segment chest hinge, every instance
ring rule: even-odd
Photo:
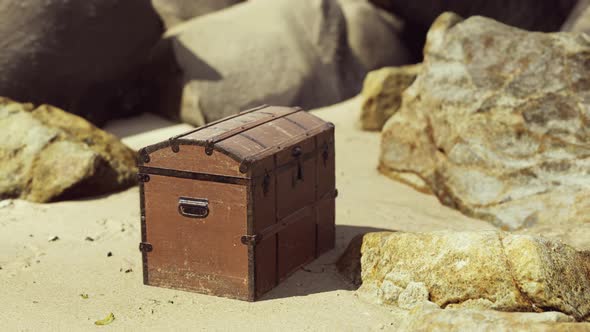
[[[256,243],[260,241],[260,236],[258,235],[245,235],[241,237],[241,243],[245,245],[256,245]]]

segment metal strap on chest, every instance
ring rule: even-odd
[[[269,107],[270,106],[265,104],[254,108],[246,110],[236,114],[211,122],[207,124],[194,129],[188,132],[183,133],[170,138],[170,140],[175,140],[181,137],[186,136],[210,127],[222,122],[250,113],[257,111],[261,109]]]
[[[208,139],[206,142],[205,152],[210,155],[213,151],[213,146],[217,143],[234,136],[264,124],[275,120],[281,118],[285,117],[294,113],[302,111],[302,108],[296,107],[291,110],[280,115],[270,114],[269,116],[261,118],[255,121],[245,124],[241,126],[225,132]]]
[[[246,158],[241,162],[240,167],[240,172],[245,173],[247,172],[252,163],[263,158],[264,157],[277,152],[285,147],[289,147],[294,144],[306,138],[333,127],[335,126],[332,123],[328,122],[312,128],[300,134],[285,140],[275,145],[266,148]]]

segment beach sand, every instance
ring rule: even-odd
[[[440,204],[434,196],[424,194],[381,175],[376,171],[380,134],[358,130],[359,98],[343,103],[314,111],[316,115],[336,124],[337,178],[337,248],[297,272],[257,302],[251,303],[143,285],[141,267],[138,187],[134,187],[122,192],[95,198],[47,204],[35,204],[20,200],[0,200],[0,330],[80,330],[105,328],[119,330],[171,329],[180,330],[323,330],[346,331],[395,329],[405,317],[406,311],[363,303],[351,287],[337,272],[333,264],[354,235],[373,230],[421,231],[494,229],[489,223],[469,218]],[[118,121],[106,127],[134,149],[163,140],[190,129],[187,125],[171,123],[152,115],[144,115],[137,118]],[[94,322],[111,312],[116,320],[107,327],[95,326]],[[88,294],[85,300],[80,294]]]

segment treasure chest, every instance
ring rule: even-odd
[[[298,108],[261,106],[215,122],[140,150],[139,172],[141,215],[141,244],[144,284],[172,288],[252,301],[271,289],[299,268],[335,246],[335,172],[334,125]]]

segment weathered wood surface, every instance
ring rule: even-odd
[[[144,183],[145,240],[154,246],[153,252],[146,253],[147,284],[248,300],[258,298],[305,264],[334,247],[335,231],[335,183],[334,126],[297,108],[265,107],[244,113],[176,137],[143,150],[141,170],[148,173],[158,171],[160,175],[150,175],[149,181]],[[202,219],[187,218],[178,213],[178,197],[209,199],[211,214]],[[247,160],[252,161],[246,172],[240,167]]]

